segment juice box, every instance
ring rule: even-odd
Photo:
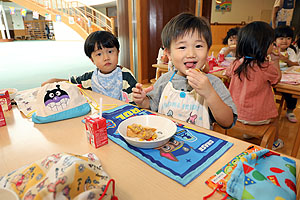
[[[85,122],[87,138],[88,142],[94,147],[97,148],[104,145],[108,143],[107,130],[106,123],[106,119],[102,117],[101,119],[99,115],[90,115],[92,116],[85,117]]]
[[[0,106],[0,127],[7,125],[6,124],[5,118],[4,115],[2,108],[2,106]]]
[[[0,91],[0,106],[1,106],[3,111],[7,111],[12,109],[11,101],[10,98],[8,90],[3,90],[5,91]]]

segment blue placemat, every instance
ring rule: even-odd
[[[176,133],[167,144],[159,148],[153,149],[143,149],[132,146],[125,141],[117,132],[118,125],[124,120],[130,117],[138,115],[146,115],[153,114],[148,111],[132,105],[123,105],[113,109],[103,112],[103,116],[107,121],[107,127],[108,137],[113,141],[155,169],[185,186],[202,173],[207,168],[227,151],[233,144],[229,142],[206,134],[177,123],[177,131]]]

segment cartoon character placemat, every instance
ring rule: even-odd
[[[185,186],[197,177],[207,168],[227,151],[233,144],[229,142],[206,134],[190,128],[181,124],[177,124],[177,132],[168,143],[161,147],[153,149],[143,149],[132,146],[125,141],[117,131],[118,125],[127,118],[138,115],[148,115],[153,113],[132,105],[123,105],[113,109],[103,112],[103,116],[107,121],[107,132],[110,139],[155,169],[181,184]]]

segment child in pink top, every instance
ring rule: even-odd
[[[273,53],[274,32],[270,25],[264,22],[253,22],[242,28],[238,34],[238,39],[236,53],[237,60],[226,70],[226,75],[231,78],[229,89],[234,102],[236,105],[238,113],[238,121],[245,124],[256,125],[269,124],[274,118],[278,116],[278,112],[275,104],[272,86],[278,83],[281,78],[281,74],[279,64],[279,56],[274,54]],[[273,149],[277,149],[283,147],[283,142],[276,134]],[[267,60],[267,55],[270,55],[272,61]]]

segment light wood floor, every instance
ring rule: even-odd
[[[297,132],[300,125],[300,103],[298,100],[298,104],[297,107],[294,111],[295,114],[298,120],[298,122],[297,123],[293,123],[289,122],[285,116],[286,112],[286,110],[282,110],[280,119],[279,120],[279,138],[283,140],[284,142],[284,146],[282,149],[276,150],[279,152],[287,155],[291,155],[292,147],[293,143],[294,143]],[[234,135],[234,137],[236,137],[242,140],[243,140],[257,144],[259,142],[254,139],[247,140],[243,139],[241,135]],[[150,83],[148,84],[143,84],[144,89],[145,88],[150,86],[152,84]],[[300,159],[300,150],[299,148],[298,153],[296,158],[299,159]]]

